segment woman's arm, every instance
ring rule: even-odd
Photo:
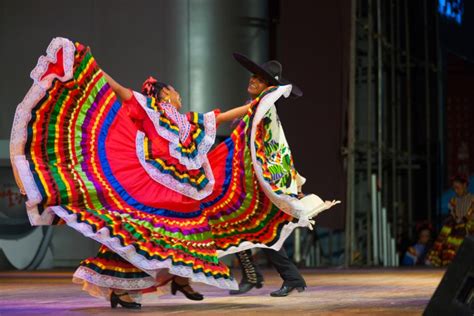
[[[104,76],[106,79],[111,88],[117,96],[122,101],[129,100],[132,96],[132,92],[118,83],[106,73],[104,72],[103,71]]]
[[[247,112],[250,106],[250,103],[247,104],[239,107],[237,107],[217,115],[216,120],[217,124],[219,124],[223,122],[228,122],[232,121],[237,118],[243,117]]]

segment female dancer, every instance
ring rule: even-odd
[[[113,307],[139,308],[138,295],[150,291],[171,281],[172,294],[181,291],[190,299],[203,299],[189,285],[189,280],[201,282],[225,289],[236,289],[237,285],[228,268],[217,259],[224,255],[257,246],[279,249],[285,239],[295,227],[311,225],[310,217],[332,206],[335,202],[323,202],[314,195],[299,199],[290,191],[296,172],[292,172],[282,188],[269,162],[274,162],[279,144],[286,144],[265,117],[275,100],[291,91],[291,86],[272,87],[250,104],[221,114],[218,110],[203,114],[191,112],[184,115],[178,112],[181,102],[178,94],[171,86],[161,85],[151,79],[144,84],[144,95],[122,87],[100,69],[87,47],[63,38],[55,38],[31,75],[35,82],[17,109],[11,137],[11,158],[18,184],[28,197],[27,210],[32,225],[66,224],[88,237],[100,242],[102,246],[97,256],[83,261],[74,275],[74,282],[80,283],[90,294],[109,298]],[[215,138],[216,124],[245,114],[242,121],[227,140],[209,152]],[[285,146],[285,168],[293,168],[290,153]]]
[[[451,199],[449,203],[449,207],[450,213],[443,226],[428,255],[428,263],[437,267],[446,266],[453,260],[457,252],[465,237],[470,235],[474,235],[474,195],[468,191],[468,178],[463,175],[458,175],[452,178],[452,186],[456,196]]]

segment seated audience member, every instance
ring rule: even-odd
[[[418,237],[417,242],[408,248],[402,260],[402,265],[407,266],[421,265],[425,265],[426,255],[431,246],[432,242],[432,229],[430,224],[426,223],[423,223],[417,226],[417,235]]]

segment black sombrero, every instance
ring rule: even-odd
[[[282,70],[282,66],[279,62],[275,60],[271,60],[259,65],[251,60],[247,57],[239,53],[233,53],[233,57],[244,67],[252,73],[258,75],[259,75],[271,85],[284,85],[291,84],[289,81],[281,76]],[[295,97],[299,97],[303,95],[303,93],[300,88],[293,84],[292,85],[291,96]]]

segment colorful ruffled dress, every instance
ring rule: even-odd
[[[74,275],[74,281],[82,284],[90,293],[107,296],[108,288],[147,291],[166,282],[170,275],[177,275],[225,289],[236,289],[237,285],[228,268],[218,258],[227,254],[255,247],[268,247],[279,249],[294,228],[311,225],[310,218],[335,203],[324,203],[314,194],[298,200],[295,196],[304,179],[296,173],[289,149],[275,111],[274,102],[283,95],[289,96],[291,86],[272,87],[258,98],[229,138],[213,149],[216,131],[216,112],[179,114],[172,106],[134,92],[130,100],[119,102],[87,47],[63,38],[54,38],[32,73],[33,85],[16,111],[11,137],[11,157],[18,184],[27,194],[27,212],[32,225],[53,225],[65,223],[84,235],[103,244],[98,255],[83,261]]]
[[[449,209],[451,213],[456,215],[457,221],[451,214],[444,222],[439,234],[427,256],[428,263],[434,266],[440,267],[449,265],[455,257],[458,250],[466,236],[470,236],[474,235],[474,220],[473,216],[474,212],[474,194],[468,193],[463,196],[457,196],[452,198],[449,203]]]

